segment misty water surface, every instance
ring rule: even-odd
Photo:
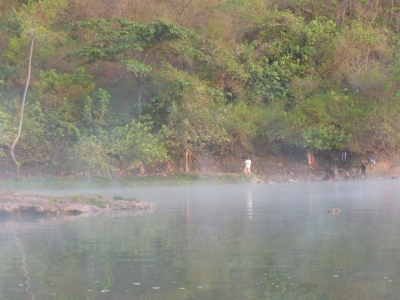
[[[151,212],[124,212],[95,216],[74,216],[62,218],[0,217],[0,299],[16,300],[21,299],[163,299],[246,299],[400,299],[400,226],[399,181],[360,181],[358,182],[261,185],[151,188],[99,191],[104,194],[138,198],[156,203],[157,209]],[[337,215],[327,214],[327,208],[340,207],[341,213]]]

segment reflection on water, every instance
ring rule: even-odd
[[[24,280],[25,278],[24,284],[20,284],[19,286],[25,286],[25,292],[31,296],[30,299],[34,300],[35,299],[35,295],[30,291],[31,286],[30,283],[30,277],[27,275],[29,274],[28,270],[28,266],[26,262],[26,255],[24,251],[24,247],[19,239],[16,231],[14,235],[14,239],[16,243],[18,252],[21,256],[21,269],[23,270]]]
[[[252,191],[250,186],[247,191],[246,201],[247,211],[248,218],[250,221],[253,217],[253,208],[252,195]]]
[[[125,212],[93,216],[75,216],[63,218],[0,217],[0,299],[164,299],[347,299],[398,299],[400,276],[400,235],[397,229],[400,225],[400,207],[395,196],[400,192],[396,182],[364,182],[334,183],[258,185],[158,188],[102,192],[136,197],[158,203],[155,212]],[[328,214],[326,210],[332,207],[340,208],[341,214]]]

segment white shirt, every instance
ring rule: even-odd
[[[245,160],[246,167],[247,166],[249,166],[250,168],[251,164],[251,160],[249,159]]]

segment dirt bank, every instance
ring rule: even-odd
[[[335,165],[338,172],[333,180],[345,180],[346,171],[352,173],[351,180],[364,179],[387,179],[399,177],[400,171],[400,158],[394,155],[380,154],[376,155],[376,164],[369,163],[367,156],[354,155],[351,153],[347,153],[347,159],[343,161],[339,151],[315,152],[315,167],[309,168],[306,155],[288,155],[257,157],[252,158],[251,172],[251,176],[247,176],[251,182],[255,182],[254,176],[266,183],[275,182],[299,182],[322,181],[328,180],[328,175],[331,168]],[[211,160],[207,161],[203,161],[191,167],[189,174],[201,177],[206,177],[207,175],[223,177],[229,176],[234,177],[238,177],[242,182],[246,182],[246,178],[243,178],[244,163],[244,159],[233,159],[225,161]],[[142,174],[136,174],[136,176],[143,177],[159,175],[167,177],[171,177],[175,174],[182,173],[178,165],[169,164],[167,169],[156,168],[153,166],[142,166]],[[367,161],[366,170],[366,178],[361,176],[361,161]]]

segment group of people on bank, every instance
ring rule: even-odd
[[[354,167],[344,171],[344,179],[348,181],[349,180],[353,180],[359,177],[366,179],[366,170],[368,165],[376,166],[376,161],[374,157],[369,157],[366,159],[361,160],[361,166],[358,168]],[[335,165],[330,168],[327,175],[326,180],[332,181],[339,175],[339,171],[336,165]],[[243,172],[246,175],[251,175],[251,161],[249,157],[245,161],[245,166]],[[312,152],[308,151],[308,161],[310,168],[314,168],[315,164],[315,160]],[[344,164],[347,158],[347,153],[342,151],[341,155],[341,159]]]
[[[361,160],[361,166],[358,168],[354,167],[345,171],[344,175],[344,179],[347,181],[356,179],[360,176],[361,178],[366,179],[367,175],[366,174],[367,166],[370,165],[375,166],[376,162],[375,158],[371,157],[369,157],[366,159]],[[332,166],[328,173],[328,180],[332,181],[338,174],[339,173],[337,168],[335,164],[334,166]],[[342,153],[342,161],[344,162],[346,159],[346,155]]]

